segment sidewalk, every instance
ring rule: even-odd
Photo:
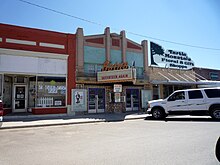
[[[22,128],[31,127],[53,126],[58,125],[82,124],[86,123],[107,122],[114,122],[127,120],[142,119],[146,118],[148,115],[144,113],[136,112],[134,113],[131,112],[127,113],[122,113],[102,114],[90,114],[79,116],[69,116],[66,114],[45,115],[34,115],[30,114],[20,115],[3,116],[3,122],[0,122],[0,129]]]

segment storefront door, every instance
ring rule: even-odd
[[[26,112],[27,110],[27,98],[26,85],[14,85],[14,92],[13,107],[13,112]]]
[[[105,89],[103,88],[89,88],[89,96],[88,109],[88,113],[103,113],[105,110]]]
[[[135,111],[139,110],[140,102],[140,98],[138,97],[140,97],[139,93],[139,89],[126,89],[126,111]]]

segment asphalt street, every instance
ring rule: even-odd
[[[169,118],[165,121],[156,121],[149,119],[130,120],[126,121],[83,124],[59,126],[43,127],[15,129],[0,130],[0,165],[14,165],[20,164],[25,165],[34,164],[50,164],[93,165],[123,165],[132,165],[136,164],[141,165],[154,165],[158,164],[167,165],[218,165],[219,163],[215,156],[215,148],[216,142],[220,134],[220,122],[216,122],[205,118],[195,118]]]

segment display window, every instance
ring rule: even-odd
[[[32,77],[30,77],[29,80],[29,93],[28,98],[29,98],[28,102],[28,106],[31,107],[35,107],[36,103],[37,95],[36,90],[37,92],[37,85],[36,76]]]
[[[66,104],[66,78],[64,77],[33,77],[29,78],[29,107],[54,107],[65,106]]]
[[[3,97],[4,95],[3,100],[3,107],[6,108],[12,108],[12,77],[6,76],[4,76],[3,92]]]
[[[37,77],[37,87],[34,87],[32,84],[32,88],[33,96],[37,97],[34,99],[31,100],[35,100],[35,106],[38,107],[54,107],[65,106],[66,104],[66,78],[64,77]],[[36,89],[36,94],[34,94],[35,92]]]
[[[0,100],[4,99],[3,98],[3,75],[0,74]]]

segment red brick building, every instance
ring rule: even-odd
[[[75,88],[75,72],[76,36],[73,34],[69,34],[37,29],[16,26],[4,24],[0,24],[0,98],[3,102],[4,114],[12,112],[14,113],[19,112],[31,112],[34,114],[43,114],[66,113],[69,106],[70,109],[71,103],[71,89]]]

